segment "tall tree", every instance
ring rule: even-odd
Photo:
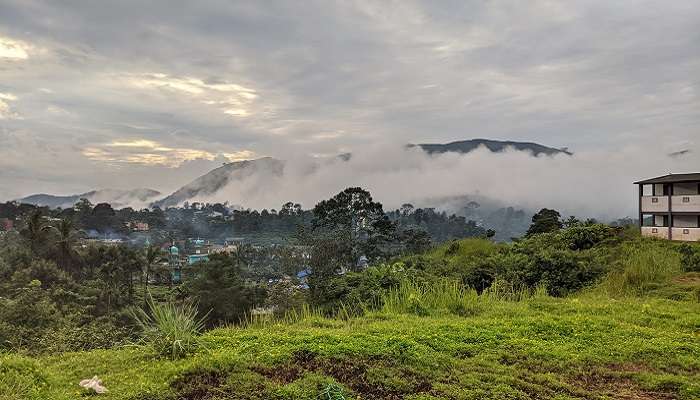
[[[532,224],[529,228],[526,235],[529,236],[536,234],[552,232],[560,230],[563,226],[560,213],[555,210],[544,208],[532,217]]]
[[[77,255],[73,248],[80,237],[81,232],[76,229],[74,221],[68,217],[60,220],[57,225],[51,226],[51,230],[55,233],[55,242],[57,254],[57,264],[65,271],[76,275],[79,271],[79,266],[75,264]]]

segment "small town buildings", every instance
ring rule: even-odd
[[[147,222],[139,221],[131,221],[127,223],[127,226],[130,230],[140,232],[146,232],[150,230],[150,226]]]
[[[641,234],[645,236],[678,241],[700,241],[700,173],[688,173],[684,174],[671,174],[635,182],[639,187],[639,222]]]
[[[0,218],[0,231],[3,231],[8,232],[13,230],[14,228],[14,222],[12,219],[6,218]]]

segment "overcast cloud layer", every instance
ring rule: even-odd
[[[0,200],[41,192],[65,194],[106,187],[115,188],[151,187],[167,193],[224,161],[269,156],[282,158],[364,151],[377,143],[442,142],[478,137],[532,141],[584,154],[577,165],[556,168],[611,183],[597,190],[609,190],[646,175],[700,170],[700,17],[700,2],[694,1],[375,1],[234,2],[230,1],[64,1],[0,0]],[[507,159],[478,154],[464,165],[490,175],[496,173]],[[697,150],[667,165],[661,155],[685,149]],[[621,208],[633,189],[630,184],[611,204]],[[653,151],[659,167],[638,160]],[[463,184],[488,185],[475,179]],[[426,173],[424,180],[438,179]]]

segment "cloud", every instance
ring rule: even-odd
[[[294,2],[227,2],[205,0],[173,6],[167,1],[67,4],[5,0],[0,15],[0,92],[14,95],[16,99],[0,99],[0,198],[10,193],[93,188],[109,185],[146,186],[165,191],[220,163],[214,157],[246,157],[261,154],[287,159],[292,155],[334,155],[355,149],[367,150],[384,141],[398,147],[406,143],[443,142],[478,137],[536,142],[581,153],[615,152],[632,144],[653,151],[696,139],[700,123],[700,83],[696,77],[700,67],[700,2],[663,2],[574,0],[563,3],[544,0],[510,3],[476,0],[441,2],[412,0],[331,2],[312,0],[302,8]],[[698,165],[698,151],[679,158],[676,169],[691,170]],[[113,146],[109,143],[148,139],[155,147]]]
[[[21,60],[25,60],[29,58],[29,54],[31,46],[26,43],[16,40],[5,37],[0,36],[0,59]]]
[[[10,106],[9,102],[13,102],[17,100],[17,98],[15,95],[8,93],[0,93],[0,120],[9,119],[21,119],[21,116],[15,111]]]
[[[121,163],[165,166],[171,168],[180,167],[184,162],[195,160],[215,160],[221,157],[229,161],[236,161],[256,157],[255,153],[249,150],[243,150],[236,152],[219,152],[215,153],[200,149],[178,148],[169,147],[155,141],[144,139],[115,140],[109,143],[87,147],[82,150],[82,155],[91,160],[112,163]]]
[[[139,88],[146,88],[178,92],[199,101],[203,104],[214,106],[220,109],[224,114],[241,117],[249,116],[252,111],[248,108],[259,97],[256,91],[244,86],[227,82],[207,83],[200,79],[191,77],[174,77],[161,73],[143,74],[135,76],[129,76],[127,79],[129,83]]]

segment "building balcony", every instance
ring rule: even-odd
[[[642,236],[647,237],[653,237],[661,239],[669,239],[669,231],[668,227],[657,227],[643,226],[641,229]]]
[[[694,228],[672,227],[670,240],[696,242],[700,241],[700,228]],[[641,228],[642,236],[649,237],[653,237],[661,239],[669,239],[669,228],[661,226],[657,227],[645,226]]]
[[[672,212],[677,213],[700,213],[700,195],[676,195],[671,197]],[[669,196],[642,196],[641,199],[642,213],[667,213],[669,210]]]
[[[668,196],[642,196],[641,199],[641,204],[642,212],[649,213],[659,213],[668,212],[669,208],[668,200]]]
[[[681,212],[700,213],[700,195],[677,195],[672,197],[672,212]]]
[[[685,228],[673,227],[672,230],[672,240],[685,241],[695,242],[700,241],[700,228]]]

